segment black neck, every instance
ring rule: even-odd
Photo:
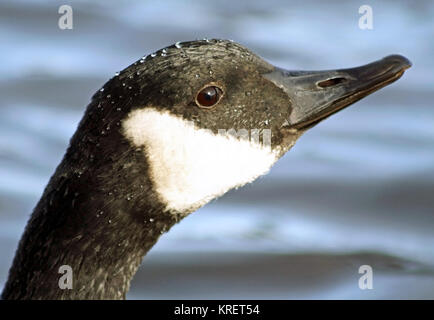
[[[6,285],[2,294],[2,299],[124,299],[130,282],[145,254],[155,243],[161,234],[169,229],[179,218],[165,212],[157,197],[152,191],[152,185],[148,178],[146,161],[143,150],[132,150],[127,142],[111,146],[109,141],[121,141],[122,137],[94,138],[87,132],[87,136],[76,134],[73,138],[64,159],[57,169],[33,213],[20,242]],[[59,289],[59,267],[63,265],[71,266],[73,273],[73,289]],[[91,146],[82,150],[80,143]],[[118,130],[113,130],[113,135],[119,135]]]

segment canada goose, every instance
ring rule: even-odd
[[[332,114],[398,79],[411,64],[405,57],[393,55],[358,68],[323,71],[287,71],[271,65],[239,44],[224,40],[202,40],[174,44],[141,59],[114,76],[92,98],[64,157],[48,184],[28,223],[21,240],[2,295],[2,299],[124,299],[131,280],[144,257],[161,235],[186,216],[227,191],[251,182],[268,171],[273,164],[290,149],[304,132]],[[73,289],[59,288],[59,266],[69,265],[73,273]]]

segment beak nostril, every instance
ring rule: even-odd
[[[327,87],[333,86],[343,82],[347,81],[347,79],[343,77],[335,77],[337,78],[333,78],[318,82],[317,81],[317,86],[324,88]]]

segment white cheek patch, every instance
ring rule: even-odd
[[[208,130],[197,128],[190,122],[169,113],[152,108],[145,108],[132,111],[123,123],[123,133],[136,147],[145,147],[147,159],[149,163],[151,178],[157,193],[166,205],[166,209],[179,212],[195,210],[233,188],[239,187],[254,180],[261,175],[265,174],[279,157],[268,147],[246,140],[241,140],[229,135],[223,135],[215,134]]]

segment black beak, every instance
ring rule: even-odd
[[[263,76],[273,82],[287,93],[292,103],[292,109],[289,121],[289,127],[301,130],[307,129],[313,126],[329,116],[375,91],[395,81],[400,78],[406,69],[411,67],[411,62],[403,56],[397,55],[391,55],[382,59],[366,65],[354,68],[336,70],[318,71],[289,71],[282,69],[276,67],[274,71]]]

